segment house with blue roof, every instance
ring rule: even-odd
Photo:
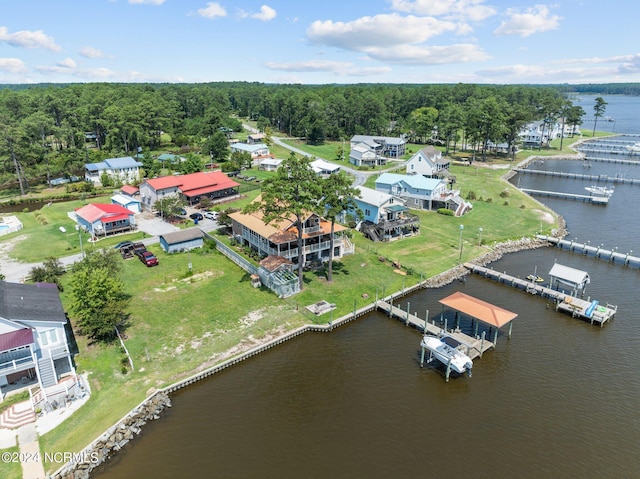
[[[362,215],[358,229],[368,238],[374,241],[391,241],[416,234],[419,230],[420,221],[417,215],[411,214],[403,199],[398,196],[362,186],[357,186],[360,195],[354,199]]]
[[[404,175],[389,173],[384,173],[375,181],[375,190],[398,196],[406,202],[407,207],[414,209],[429,210],[444,208],[453,210],[457,216],[461,216],[471,209],[472,205],[461,198],[458,190],[448,190],[446,181],[438,178],[430,178],[420,175]]]
[[[101,177],[105,173],[119,183],[124,184],[136,182],[140,179],[140,167],[142,167],[142,163],[129,156],[118,158],[110,158],[98,163],[91,163],[85,164],[85,179],[96,184],[101,184]]]

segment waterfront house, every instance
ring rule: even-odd
[[[76,218],[79,226],[84,230],[91,233],[94,238],[131,230],[135,229],[135,225],[134,212],[118,204],[90,204],[75,210]]]
[[[56,285],[47,283],[23,284],[0,281],[0,401],[8,390],[24,385],[37,384],[43,389],[57,385],[64,376],[75,375],[75,371],[65,329],[67,321]]]
[[[207,197],[214,201],[224,199],[238,194],[239,184],[220,171],[212,171],[210,172],[200,172],[184,175],[168,176],[146,180],[140,184],[140,193],[143,209],[151,212],[157,200],[176,196],[181,198],[187,203],[191,205],[199,203],[202,197]]]
[[[298,258],[297,229],[294,223],[294,218],[264,223],[262,212],[258,211],[250,214],[239,212],[228,214],[232,221],[232,229],[233,235],[237,242],[248,247],[257,252],[259,256],[263,258],[272,255],[284,258],[297,266]],[[331,223],[315,213],[308,213],[304,219],[303,228],[303,267],[311,263],[329,260],[331,243]],[[335,224],[333,235],[333,258],[338,259],[354,252],[354,246],[345,234],[346,228],[339,224]]]
[[[362,186],[356,186],[361,196],[354,199],[363,216],[359,229],[365,236],[374,241],[391,241],[416,234],[419,230],[420,221],[417,216],[409,212],[404,200],[398,196]]]
[[[430,145],[428,145],[417,152],[407,161],[406,168],[406,173],[409,175],[420,175],[433,178],[440,177],[449,170],[450,160],[445,157],[444,159],[441,151]]]
[[[163,250],[168,253],[182,252],[192,250],[190,249],[202,248],[204,243],[204,234],[200,228],[193,227],[182,230],[163,234],[159,236],[160,245]]]
[[[101,184],[102,175],[105,174],[112,178],[115,182],[122,183],[133,183],[139,180],[140,176],[140,168],[143,164],[128,156],[126,157],[107,159],[101,162],[85,164],[85,179],[96,184]]]

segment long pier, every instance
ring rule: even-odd
[[[567,199],[585,201],[590,202],[596,204],[607,204],[609,198],[607,197],[584,195],[552,191],[539,190],[524,188],[520,188],[521,191],[532,195],[554,197],[563,199]]]
[[[404,310],[384,301],[380,300],[376,303],[378,309],[389,315],[389,317],[395,317],[408,326],[410,325],[426,334],[438,336],[444,333],[453,338],[463,345],[465,349],[465,353],[471,360],[482,357],[483,353],[490,349],[495,348],[495,344],[485,339],[485,333],[478,337],[472,337],[462,332],[457,328],[451,330],[447,330],[447,324],[445,320],[444,328],[439,327],[434,324],[420,318],[416,315]]]
[[[593,302],[578,298],[531,281],[510,275],[505,272],[502,273],[492,269],[470,263],[465,263],[464,266],[472,272],[507,285],[514,287],[523,291],[534,295],[538,295],[543,298],[551,298],[556,304],[555,309],[572,315],[572,317],[589,320],[591,324],[598,323],[602,327],[606,321],[613,318],[617,310],[617,306],[606,303],[606,306],[600,305],[596,308],[592,307]]]
[[[548,242],[556,247],[589,256],[611,263],[640,268],[640,257],[632,255],[632,250],[626,253],[618,252],[617,247],[612,250],[606,249],[602,245],[594,246],[587,244],[578,243],[577,241],[560,239],[555,237],[543,235],[535,235],[539,239]]]
[[[599,181],[623,184],[640,185],[640,179],[617,177],[619,176],[599,175],[591,175],[576,173],[558,171],[548,170],[542,170],[522,168],[515,168],[514,171],[521,173],[533,174],[546,176],[550,176],[574,179],[588,180],[594,182],[599,182]]]

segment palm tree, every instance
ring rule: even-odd
[[[602,97],[598,97],[595,99],[594,110],[594,125],[593,129],[592,136],[596,136],[595,135],[596,126],[598,118],[602,116],[606,110],[607,103]]]

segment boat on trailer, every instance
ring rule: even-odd
[[[460,374],[467,373],[470,378],[473,365],[472,360],[464,353],[458,349],[460,343],[452,337],[445,335],[436,336],[428,335],[424,335],[421,342],[421,347],[429,351],[430,355],[429,361],[434,357],[439,361],[452,370]]]

